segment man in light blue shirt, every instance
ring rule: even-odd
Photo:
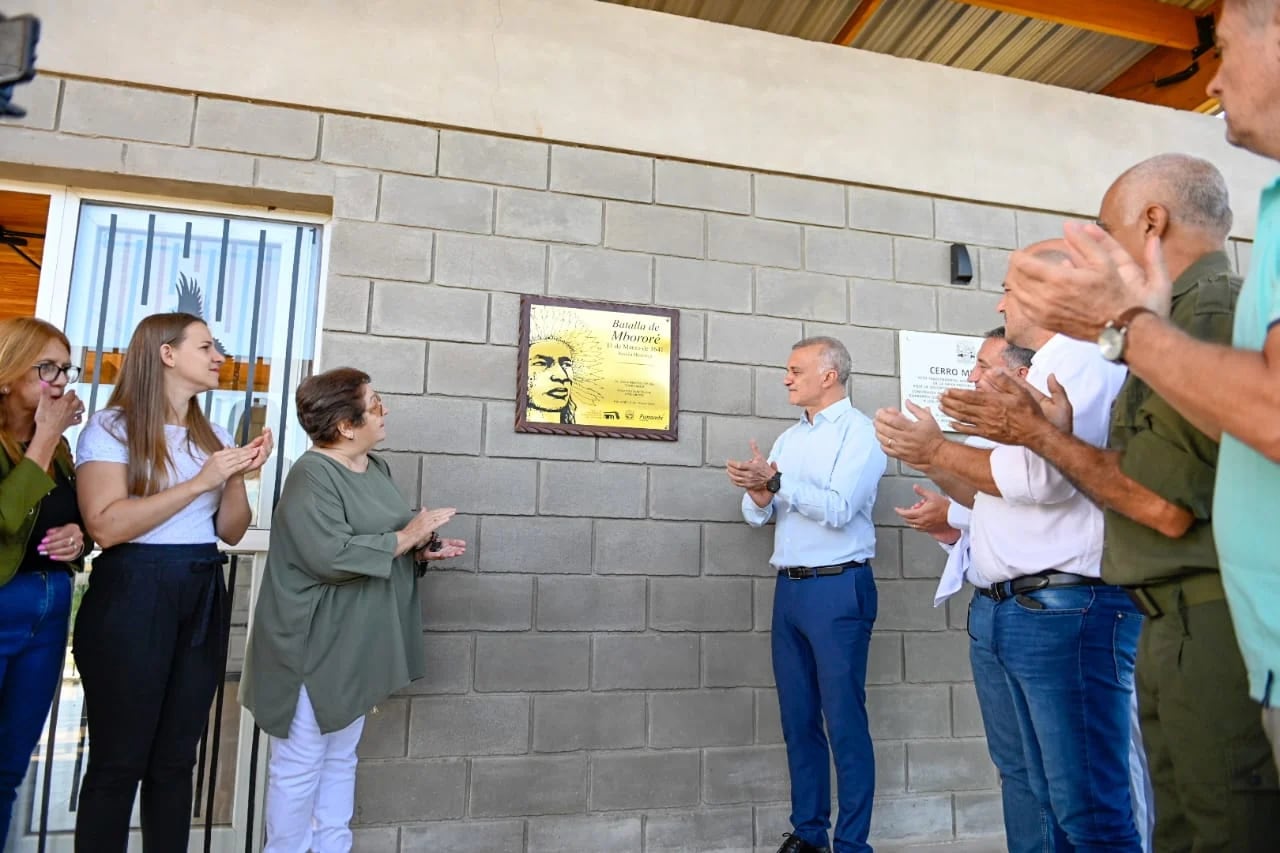
[[[793,829],[777,853],[822,853],[827,850],[831,798],[829,765],[834,754],[840,808],[834,843],[836,853],[871,853],[867,842],[874,789],[874,756],[865,705],[865,680],[870,637],[877,610],[877,594],[869,562],[876,551],[872,509],[887,460],[876,439],[871,421],[850,404],[846,386],[852,363],[845,345],[830,337],[813,337],[794,344],[784,380],[791,404],[804,408],[804,416],[778,438],[766,460],[753,442],[751,459],[727,463],[730,480],[745,491],[741,506],[744,519],[755,528],[775,519],[775,547],[770,563],[778,569],[772,623],[772,659],[790,775]]]

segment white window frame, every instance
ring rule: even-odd
[[[323,321],[326,304],[332,215],[252,205],[206,202],[150,194],[95,190],[77,186],[0,180],[0,190],[45,195],[50,198],[35,315],[61,328],[67,314],[71,285],[71,274],[82,202],[139,206],[157,209],[308,224],[321,227],[320,255],[313,364],[322,364]],[[216,853],[236,853],[245,849],[246,833],[252,833],[255,850],[261,843],[266,780],[267,736],[260,735],[257,768],[249,768],[254,724],[251,714],[243,708],[240,716],[231,826],[214,827],[212,850]],[[239,554],[251,577],[249,612],[251,622],[260,587],[262,566],[269,544],[269,529],[252,527],[235,547],[219,542],[222,550]],[[64,832],[48,835],[45,848],[48,853],[73,853],[73,835]],[[6,849],[18,853],[36,853],[36,838],[17,836],[12,832]],[[250,769],[257,771],[253,827],[247,826]],[[203,832],[193,827],[188,853],[203,852]],[[132,830],[128,850],[137,853],[142,850],[140,832]],[[287,312],[277,312],[278,322],[291,322]],[[267,396],[280,395],[281,389],[275,387],[275,378]]]

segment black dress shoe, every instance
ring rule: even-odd
[[[815,846],[794,835],[788,833],[783,836],[785,840],[776,853],[829,853],[829,848]]]

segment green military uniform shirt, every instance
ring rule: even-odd
[[[396,690],[425,675],[425,655],[419,591],[412,553],[395,558],[396,534],[415,515],[394,484],[386,461],[370,454],[367,471],[356,473],[322,454],[308,451],[292,466],[275,512],[264,575],[247,648],[240,700],[270,736],[288,738],[301,685],[305,685],[322,733],[343,729]]]
[[[1195,520],[1184,536],[1173,540],[1112,510],[1106,509],[1102,576],[1107,582],[1127,586],[1144,585],[1218,569],[1218,561],[1210,517],[1219,444],[1193,426],[1139,378],[1131,373],[1113,405],[1109,447],[1122,451],[1121,470],[1125,475],[1193,514]],[[1219,251],[1201,257],[1174,282],[1171,323],[1198,340],[1230,345],[1234,310],[1241,283],[1231,272],[1227,256]]]

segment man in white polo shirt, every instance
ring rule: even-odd
[[[970,577],[977,587],[969,609],[971,660],[990,753],[1001,774],[1007,844],[1013,853],[1051,849],[1140,852],[1141,844],[1130,801],[1129,752],[1134,659],[1142,619],[1124,590],[1101,583],[1102,512],[1046,461],[1021,447],[978,448],[946,440],[928,411],[912,405],[915,422],[891,408],[876,415],[876,433],[886,453],[937,479],[959,478],[976,488],[970,531]],[[1005,299],[1006,338],[1014,344],[1037,350],[1026,380],[1044,391],[1061,383],[1075,404],[1073,433],[1097,447],[1106,443],[1111,404],[1123,383],[1126,371],[1101,359],[1096,348],[1034,326]],[[1058,240],[1028,248],[1053,263],[1066,261]]]

